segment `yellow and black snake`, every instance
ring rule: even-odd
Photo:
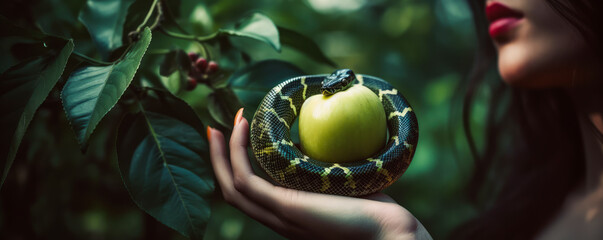
[[[379,191],[387,187],[397,180],[405,171],[409,165],[414,154],[418,138],[418,126],[416,117],[409,104],[403,96],[387,82],[381,79],[366,75],[354,75],[349,69],[337,70],[331,75],[314,75],[291,78],[273,88],[265,97],[255,113],[251,126],[251,142],[254,153],[260,165],[272,179],[285,187],[307,191],[331,194],[353,196],[361,196]],[[306,98],[316,94],[331,93],[339,88],[349,87],[345,81],[351,81],[350,84],[361,84],[373,91],[380,99],[385,111],[389,135],[389,139],[385,147],[373,157],[359,161],[347,163],[328,163],[312,159],[301,152],[291,140],[290,130]]]

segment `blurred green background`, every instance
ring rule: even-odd
[[[180,25],[198,35],[205,35],[252,12],[263,12],[277,25],[294,30],[312,39],[341,68],[349,68],[359,73],[377,76],[389,81],[408,99],[418,117],[420,130],[419,143],[413,162],[400,180],[385,191],[420,220],[435,239],[445,238],[454,228],[475,213],[461,192],[471,170],[471,161],[461,128],[460,102],[462,98],[462,83],[470,69],[475,48],[475,39],[471,14],[465,2],[456,0],[315,0],[197,1],[181,0]],[[103,122],[97,132],[101,136],[95,138],[86,154],[79,153],[75,136],[64,134],[71,131],[63,113],[48,110],[59,104],[52,97],[40,109],[32,122],[10,174],[0,193],[0,232],[21,232],[25,238],[59,237],[95,239],[179,239],[183,237],[158,222],[138,208],[130,198],[121,180],[115,159],[104,143],[113,136],[102,130],[114,123]],[[229,206],[216,197],[205,239],[277,239],[282,237]],[[93,46],[77,43],[90,41],[89,36],[65,28],[66,24],[76,21],[80,5],[71,1],[50,0],[46,1],[25,1],[46,32],[74,38],[77,50],[88,53]],[[331,73],[334,67],[317,63],[305,55],[285,47],[280,54],[261,42],[235,39],[233,43],[248,52],[252,60],[279,59],[293,63],[309,74]],[[201,87],[182,96],[197,109],[206,108],[208,90]],[[156,34],[151,45],[177,46],[186,50],[195,50],[195,46]],[[479,103],[474,111],[479,115],[481,109]],[[137,2],[131,7],[146,7]],[[153,61],[153,57],[145,57],[145,61]],[[245,116],[250,117],[252,113],[249,109]]]

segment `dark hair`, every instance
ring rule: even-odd
[[[487,82],[486,76],[496,61],[496,51],[488,35],[488,24],[484,12],[486,0],[468,0],[473,13],[478,41],[478,48],[474,60],[474,66],[469,78],[463,105],[463,124],[475,162],[473,174],[467,189],[470,199],[480,206],[480,214],[460,227],[451,235],[452,239],[532,239],[546,227],[559,211],[567,196],[584,180],[585,166],[584,152],[576,110],[566,92],[561,89],[523,89],[509,87],[497,78],[497,82]],[[547,0],[549,5],[577,29],[598,57],[603,56],[603,50],[600,45],[603,34],[603,18],[595,12],[602,9],[602,3],[596,0],[575,0],[569,1]],[[490,96],[485,131],[486,140],[482,149],[477,149],[469,123],[469,119],[476,94],[480,88],[490,88]]]

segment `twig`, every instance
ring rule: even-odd
[[[136,32],[138,32],[139,33],[146,24],[150,18],[153,12],[156,7],[156,6],[159,1],[160,0],[154,0],[145,18],[141,24],[137,27]]]
[[[164,16],[163,11],[162,2],[158,2],[160,3],[157,6],[157,15],[155,20],[153,24],[149,27],[151,31],[158,27],[162,20],[163,20]]]
[[[207,36],[196,36],[181,34],[173,32],[170,31],[160,26],[156,29],[159,29],[160,31],[168,36],[175,38],[187,40],[196,41],[202,42],[211,40],[215,38],[219,33],[219,32],[214,33]]]
[[[206,44],[202,42],[199,42],[199,43],[201,46],[201,48],[203,52],[203,56],[207,57],[206,58],[211,60],[212,59],[211,56],[210,52],[207,48]]]

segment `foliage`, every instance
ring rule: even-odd
[[[95,128],[102,119],[116,104],[130,84],[136,72],[144,54],[151,40],[151,34],[149,29],[145,28],[139,41],[132,45],[131,50],[121,59],[108,66],[88,66],[79,68],[71,73],[63,89],[61,96],[66,113],[84,151],[87,143]]]
[[[2,140],[8,142],[2,146],[2,156],[5,160],[1,183],[2,185],[15,157],[18,148],[23,136],[37,109],[41,104],[57,82],[63,71],[67,63],[68,57],[73,50],[73,41],[66,41],[65,46],[57,53],[49,53],[21,63],[12,67],[2,74],[1,79],[3,94],[0,99],[3,103],[3,115],[2,126],[4,127]]]
[[[341,67],[387,79],[402,92],[411,103],[419,119],[421,134],[416,156],[404,177],[386,191],[417,216],[436,238],[440,238],[473,213],[459,193],[465,180],[461,174],[469,170],[466,161],[455,161],[454,156],[466,156],[462,138],[452,121],[452,135],[447,135],[454,91],[470,64],[472,45],[466,8],[455,0],[433,0],[327,1],[272,1],[112,0],[108,1],[44,0],[24,1],[8,0],[0,3],[0,119],[0,165],[3,174],[0,184],[0,238],[78,238],[159,239],[188,237],[198,239],[275,238],[276,234],[223,203],[215,190],[204,126],[220,128],[228,137],[235,111],[245,106],[245,117],[251,118],[263,96],[274,86],[287,78],[307,74],[324,74]],[[189,51],[220,66],[217,71],[203,73],[193,90],[188,83],[195,70]]]
[[[210,214],[210,207],[209,200],[214,189],[213,176],[207,155],[209,151],[206,139],[201,136],[198,129],[202,124],[196,115],[186,103],[171,95],[158,92],[155,101],[151,100],[138,104],[138,113],[130,115],[123,119],[118,133],[117,147],[121,175],[134,201],[143,209],[166,225],[191,238],[197,239],[202,237]]]

